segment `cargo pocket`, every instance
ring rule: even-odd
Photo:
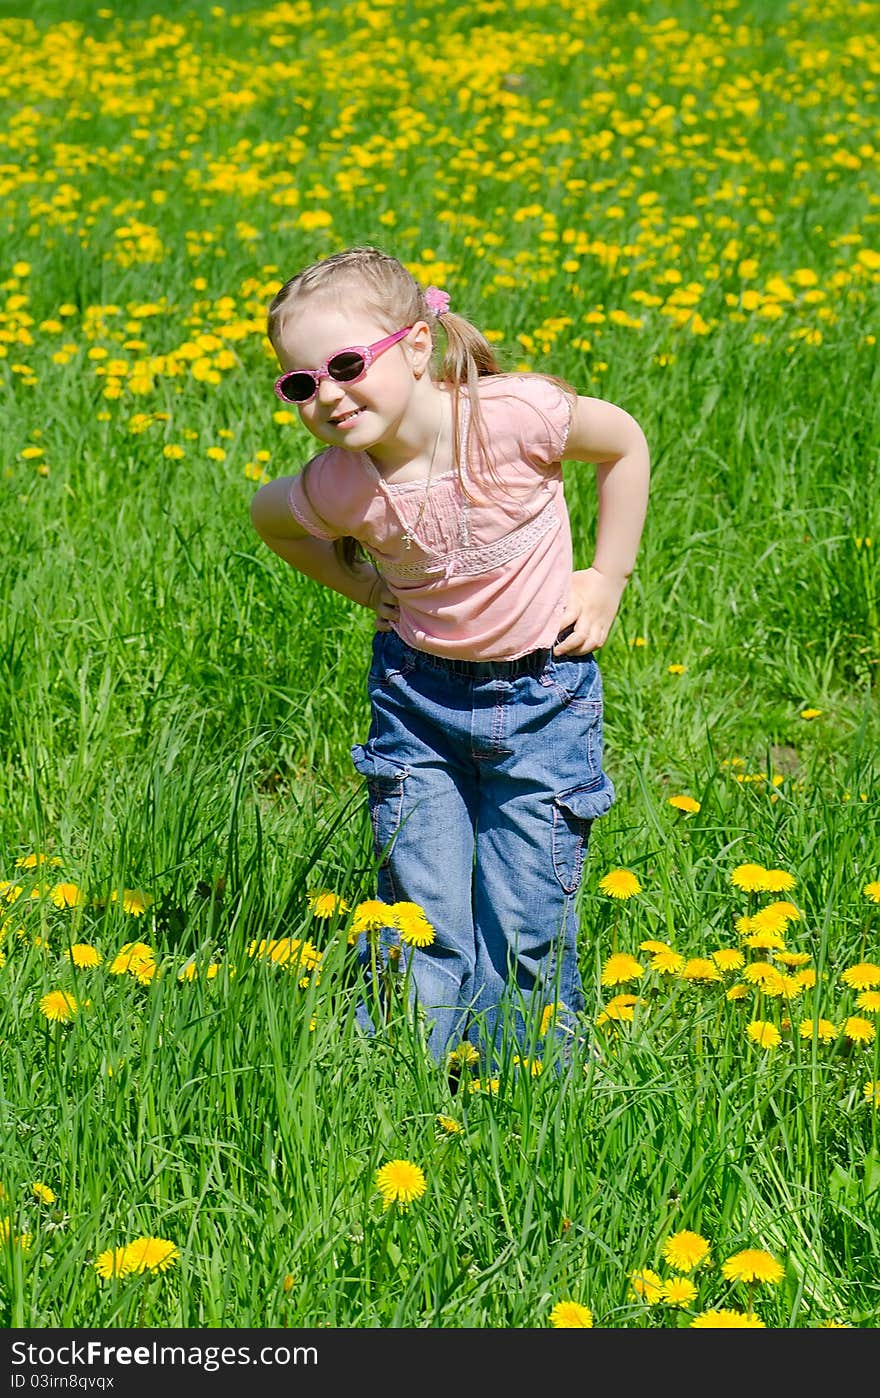
[[[377,755],[368,743],[352,746],[351,755],[355,768],[365,779],[368,792],[370,816],[373,830],[375,855],[380,859],[379,869],[387,866],[391,848],[401,823],[403,810],[404,784],[408,775],[405,765],[393,759]]]
[[[580,882],[592,821],[609,810],[614,798],[613,784],[602,772],[592,781],[560,793],[554,797],[553,817],[552,852],[554,871],[561,886],[566,894],[574,894]]]

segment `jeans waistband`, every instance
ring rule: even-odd
[[[420,665],[427,665],[464,679],[473,678],[514,678],[527,675],[540,676],[554,653],[552,648],[539,649],[512,660],[480,660],[472,661],[439,656],[409,646],[393,633],[398,645],[415,657]]]

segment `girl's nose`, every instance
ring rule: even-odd
[[[323,403],[331,405],[339,401],[344,391],[342,387],[327,373],[319,379],[316,397]]]

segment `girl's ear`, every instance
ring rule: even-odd
[[[404,343],[409,347],[413,371],[416,377],[421,377],[429,367],[433,349],[433,345],[430,328],[425,320],[419,320],[414,323]]]

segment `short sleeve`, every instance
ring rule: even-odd
[[[558,466],[562,460],[570,429],[573,405],[571,395],[550,379],[537,375],[521,379],[516,391],[523,401],[521,424],[523,449],[528,458],[536,464],[547,468]]]
[[[293,477],[288,494],[288,501],[293,515],[308,533],[320,539],[331,541],[343,536],[347,531],[334,521],[333,499],[340,500],[339,484],[333,489],[333,464],[328,453],[321,453],[308,462],[299,475]]]

